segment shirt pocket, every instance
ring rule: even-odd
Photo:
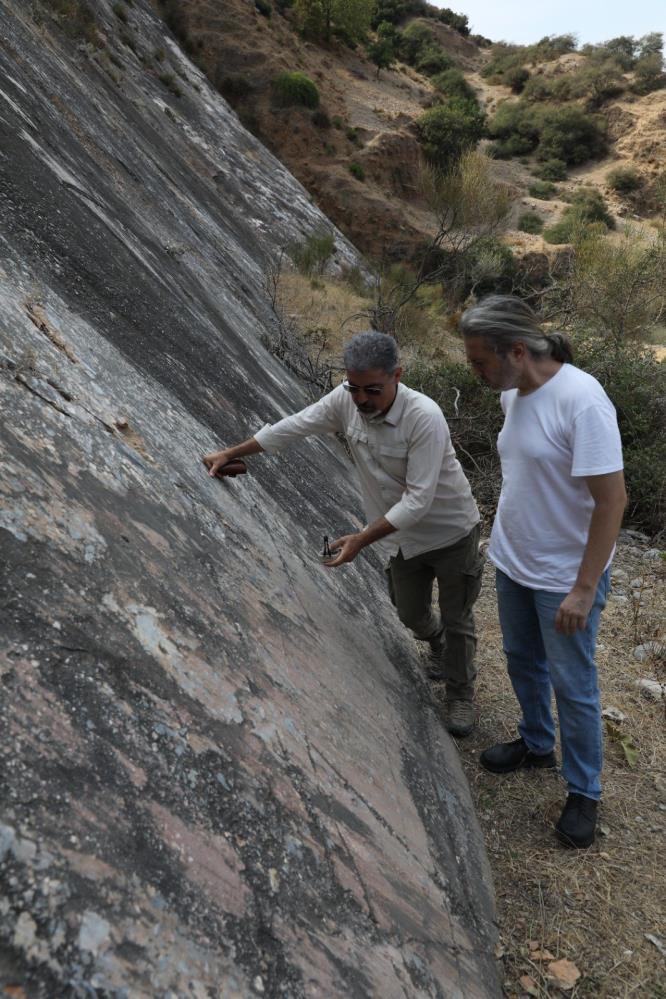
[[[377,449],[377,456],[378,462],[383,470],[393,478],[405,484],[406,480],[408,453],[408,446],[406,443],[397,442],[390,444],[380,444]]]

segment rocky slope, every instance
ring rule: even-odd
[[[134,0],[125,21],[106,0],[95,5],[97,29],[76,20],[75,0],[49,7],[70,13],[59,25],[37,4],[1,0],[0,97],[0,397],[3,411],[0,528],[3,559],[0,644],[0,982],[7,995],[32,997],[281,996],[491,997],[500,994],[494,966],[493,886],[460,763],[418,675],[415,656],[385,597],[381,568],[371,557],[335,575],[323,571],[316,558],[322,535],[359,523],[358,498],[344,453],[334,442],[313,442],[282,458],[255,460],[246,479],[220,483],[205,477],[199,456],[220,441],[233,441],[306,402],[303,390],[260,345],[273,320],[263,285],[265,267],[283,246],[325,222],[295,179],[254,139],[174,44],[145,0]],[[337,233],[335,267],[357,263],[354,249]]]

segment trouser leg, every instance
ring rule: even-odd
[[[444,668],[447,696],[450,700],[473,700],[476,673],[475,658],[477,641],[473,607],[481,589],[483,560],[479,553],[480,526],[478,524],[468,535],[452,546],[430,553],[430,563],[434,569],[438,584],[438,599],[446,646]]]
[[[548,753],[553,749],[555,741],[555,729],[551,708],[551,689],[549,672],[539,618],[535,602],[536,592],[516,583],[498,569],[496,575],[496,586],[499,616],[509,676],[522,711],[522,717],[518,727],[520,734],[531,751],[541,755]]]
[[[601,772],[603,764],[603,752],[601,702],[594,656],[600,616],[606,601],[609,582],[608,573],[604,573],[598,586],[593,607],[588,618],[586,628],[570,636],[555,631],[555,617],[560,604],[565,595],[536,591],[537,607],[550,673],[550,678],[557,702],[562,752],[562,774],[568,785],[568,790],[595,799],[601,796]]]
[[[432,608],[432,596],[434,577],[433,569],[422,563],[422,557],[418,556],[405,560],[400,552],[391,559],[387,571],[387,578],[390,598],[396,608],[400,621],[411,630],[417,639],[426,640],[433,638],[441,631],[441,623]]]

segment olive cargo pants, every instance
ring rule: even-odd
[[[390,597],[397,610],[401,622],[412,631],[417,639],[429,640],[443,633],[446,644],[444,671],[447,695],[451,699],[472,700],[476,673],[474,662],[477,641],[472,607],[480,592],[484,559],[479,552],[480,525],[476,525],[470,533],[449,547],[432,550],[405,560],[400,552],[390,560],[387,572]],[[433,586],[436,578],[438,586],[439,615],[432,609]]]

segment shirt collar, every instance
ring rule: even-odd
[[[378,422],[386,422],[394,426],[398,424],[403,414],[406,402],[406,393],[402,384],[398,382],[396,396],[388,412],[383,417],[380,421],[378,417]]]

